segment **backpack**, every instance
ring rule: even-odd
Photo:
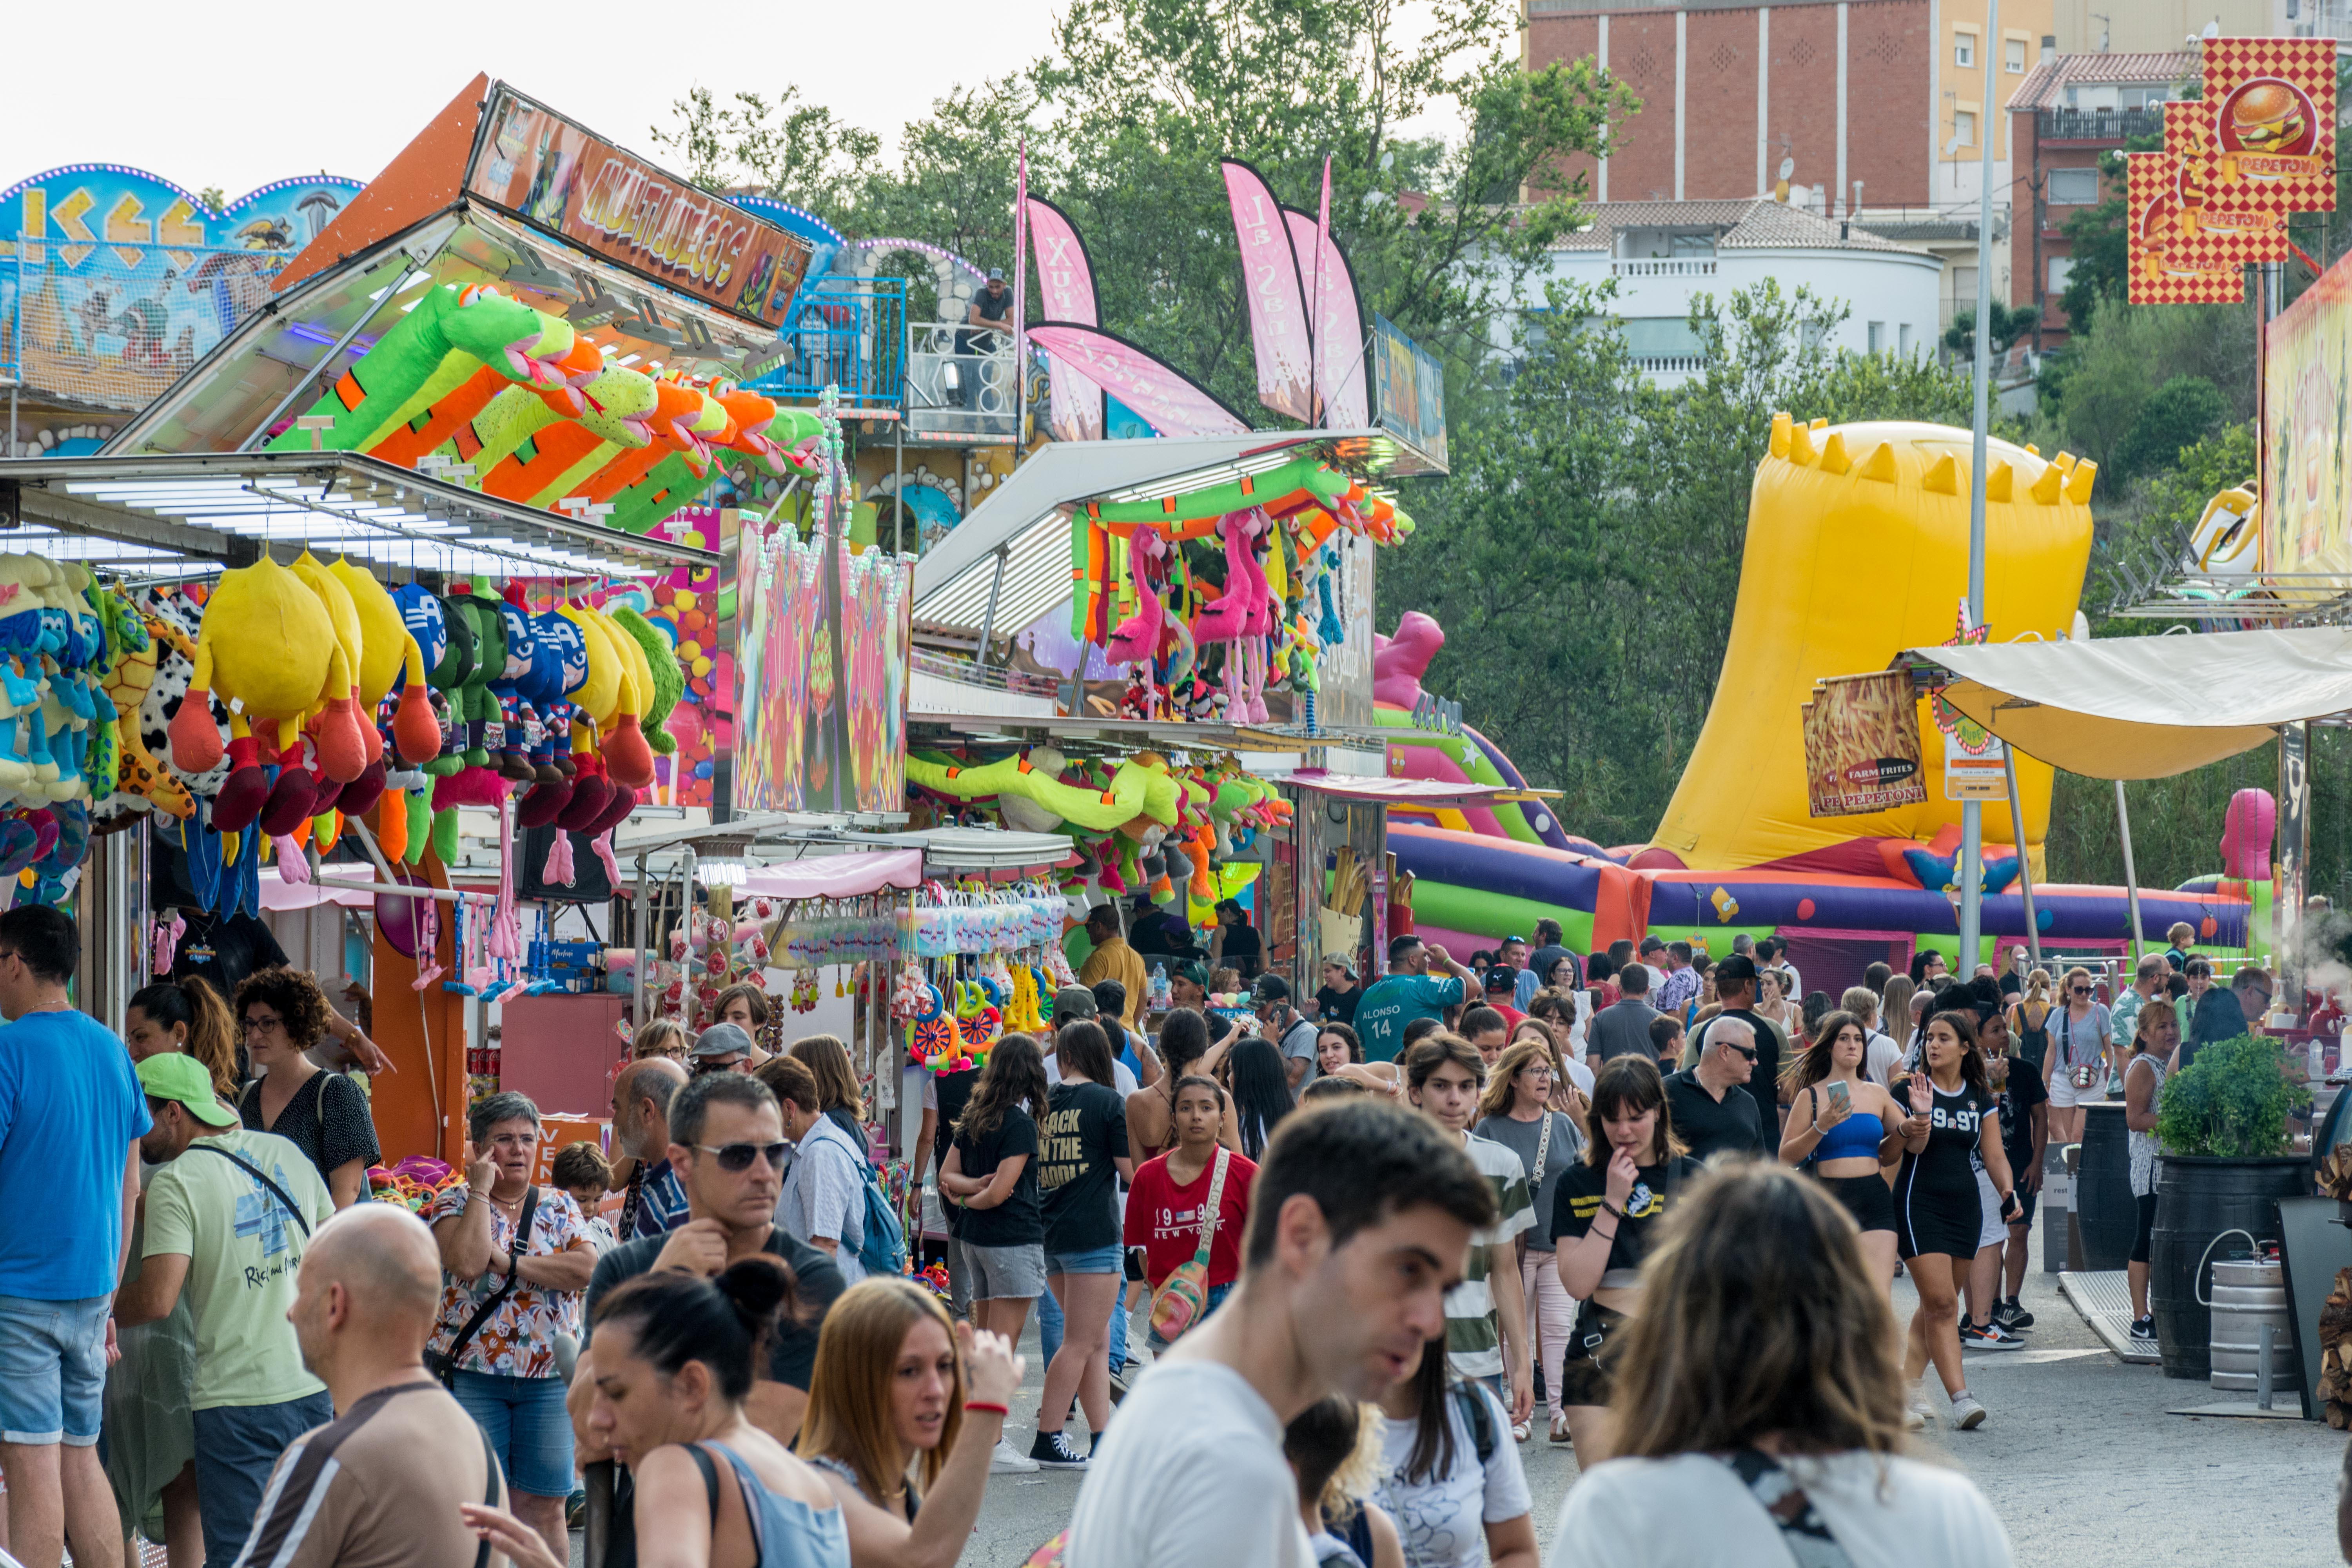
[[[1488,1404],[1478,1386],[1465,1383],[1454,1383],[1449,1391],[1460,1405],[1473,1437],[1475,1450],[1482,1471],[1489,1465],[1496,1450],[1496,1443]]]
[[[870,1159],[860,1157],[857,1162],[864,1191],[863,1231],[856,1254],[860,1265],[868,1275],[896,1276],[907,1273],[908,1255],[905,1234],[898,1215],[883,1192]]]

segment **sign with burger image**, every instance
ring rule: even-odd
[[[2246,264],[2285,260],[2291,253],[2286,226],[2287,214],[2282,210],[2217,205],[2209,199],[2213,142],[2205,103],[2169,102],[2163,106],[2164,142],[2162,156],[2168,167],[2177,220],[2168,237],[2168,262],[2191,271],[2232,268]]]
[[[2212,244],[2189,225],[2179,201],[2179,165],[2165,152],[2126,154],[2126,226],[2127,300],[2134,304],[2227,303],[2243,299],[2241,260],[2215,260],[2205,253]]]
[[[2336,39],[2227,37],[2204,40],[2203,102],[2210,108],[2209,205],[2284,212],[2331,211],[2335,205]]]

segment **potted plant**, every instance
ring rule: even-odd
[[[2311,1191],[2308,1157],[2291,1152],[2288,1116],[2311,1097],[2291,1076],[2280,1041],[2266,1036],[2243,1036],[2201,1046],[2190,1065],[2172,1074],[2163,1087],[2156,1131],[2158,1142],[2158,1203],[2149,1268],[2149,1290],[2165,1374],[2203,1380],[2210,1376],[2210,1263],[2280,1234],[2278,1199]]]

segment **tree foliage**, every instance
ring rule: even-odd
[[[673,125],[650,130],[654,144],[683,155],[688,178],[709,190],[750,190],[797,205],[832,222],[847,216],[858,185],[880,150],[879,139],[873,132],[842,122],[828,107],[802,101],[798,86],[787,84],[772,100],[757,91],[739,91],[722,102],[708,88],[694,86],[687,98],[673,104]]]

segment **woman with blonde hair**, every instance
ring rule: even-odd
[[[2087,969],[2079,965],[2067,970],[2063,982],[2063,998],[2054,1012],[2054,1024],[2045,1022],[2053,1047],[2047,1051],[2042,1069],[2049,1094],[2051,1140],[2062,1143],[2080,1142],[2084,1116],[2084,1106],[2106,1100],[2113,1026],[2108,1009],[2095,999],[2093,977]]]
[[[796,1040],[786,1053],[807,1067],[819,1092],[822,1110],[861,1149],[868,1142],[862,1123],[864,1107],[846,1044],[832,1035],[817,1035]]]
[[[1625,1332],[1612,1411],[1614,1459],[1584,1467],[1557,1523],[1549,1568],[1773,1562],[1919,1564],[1919,1568],[1994,1568],[2012,1563],[2010,1542],[1993,1508],[1960,1471],[1907,1458],[1892,1311],[1864,1268],[1851,1220],[1827,1194],[1782,1167],[1747,1162],[1707,1173],[1669,1218],[1646,1266],[1643,1311]]]
[[[827,1309],[820,1332],[807,1403],[794,1452],[824,1478],[842,1506],[853,1562],[865,1568],[950,1568],[970,1540],[1011,1398],[1020,1387],[1024,1363],[1003,1336],[953,1323],[936,1296],[908,1279],[876,1277],[851,1286]]]
[[[134,1063],[165,1050],[194,1056],[208,1069],[216,1096],[234,1104],[237,1098],[236,1027],[226,1001],[206,979],[192,974],[178,982],[159,982],[135,992],[126,1005],[124,1037]]]
[[[656,1018],[639,1026],[632,1037],[630,1059],[633,1063],[655,1057],[664,1057],[685,1066],[689,1039],[684,1026],[674,1018]]]
[[[1558,1445],[1570,1439],[1560,1377],[1577,1305],[1561,1285],[1549,1224],[1560,1178],[1583,1154],[1584,1134],[1579,1121],[1553,1108],[1559,1065],[1555,1047],[1534,1019],[1528,1019],[1517,1027],[1524,1032],[1504,1048],[1481,1098],[1475,1135],[1503,1144],[1517,1154],[1531,1194],[1538,1225],[1525,1236],[1520,1258],[1520,1284],[1536,1360],[1542,1368],[1552,1405],[1549,1439]],[[1525,1426],[1514,1424],[1514,1435],[1524,1440]]]
[[[1807,1038],[1800,1005],[1786,994],[1786,976],[1781,971],[1759,965],[1757,996],[1752,1010],[1773,1024],[1780,1032],[1782,1039],[1793,1047]]]
[[[2008,1008],[2009,1030],[2016,1047],[2016,1054],[2029,1062],[2038,1073],[2045,1065],[2049,1043],[2048,1020],[2053,1009],[2053,982],[2047,970],[2037,967],[2028,972],[2020,998]]]
[[[1906,973],[1896,973],[1888,979],[1882,994],[1878,1016],[1878,1028],[1896,1044],[1897,1049],[1895,1062],[1888,1065],[1878,1080],[1884,1088],[1891,1082],[1897,1070],[1897,1063],[1907,1058],[1916,1040],[1916,1028],[1911,1005],[1918,988]]]

